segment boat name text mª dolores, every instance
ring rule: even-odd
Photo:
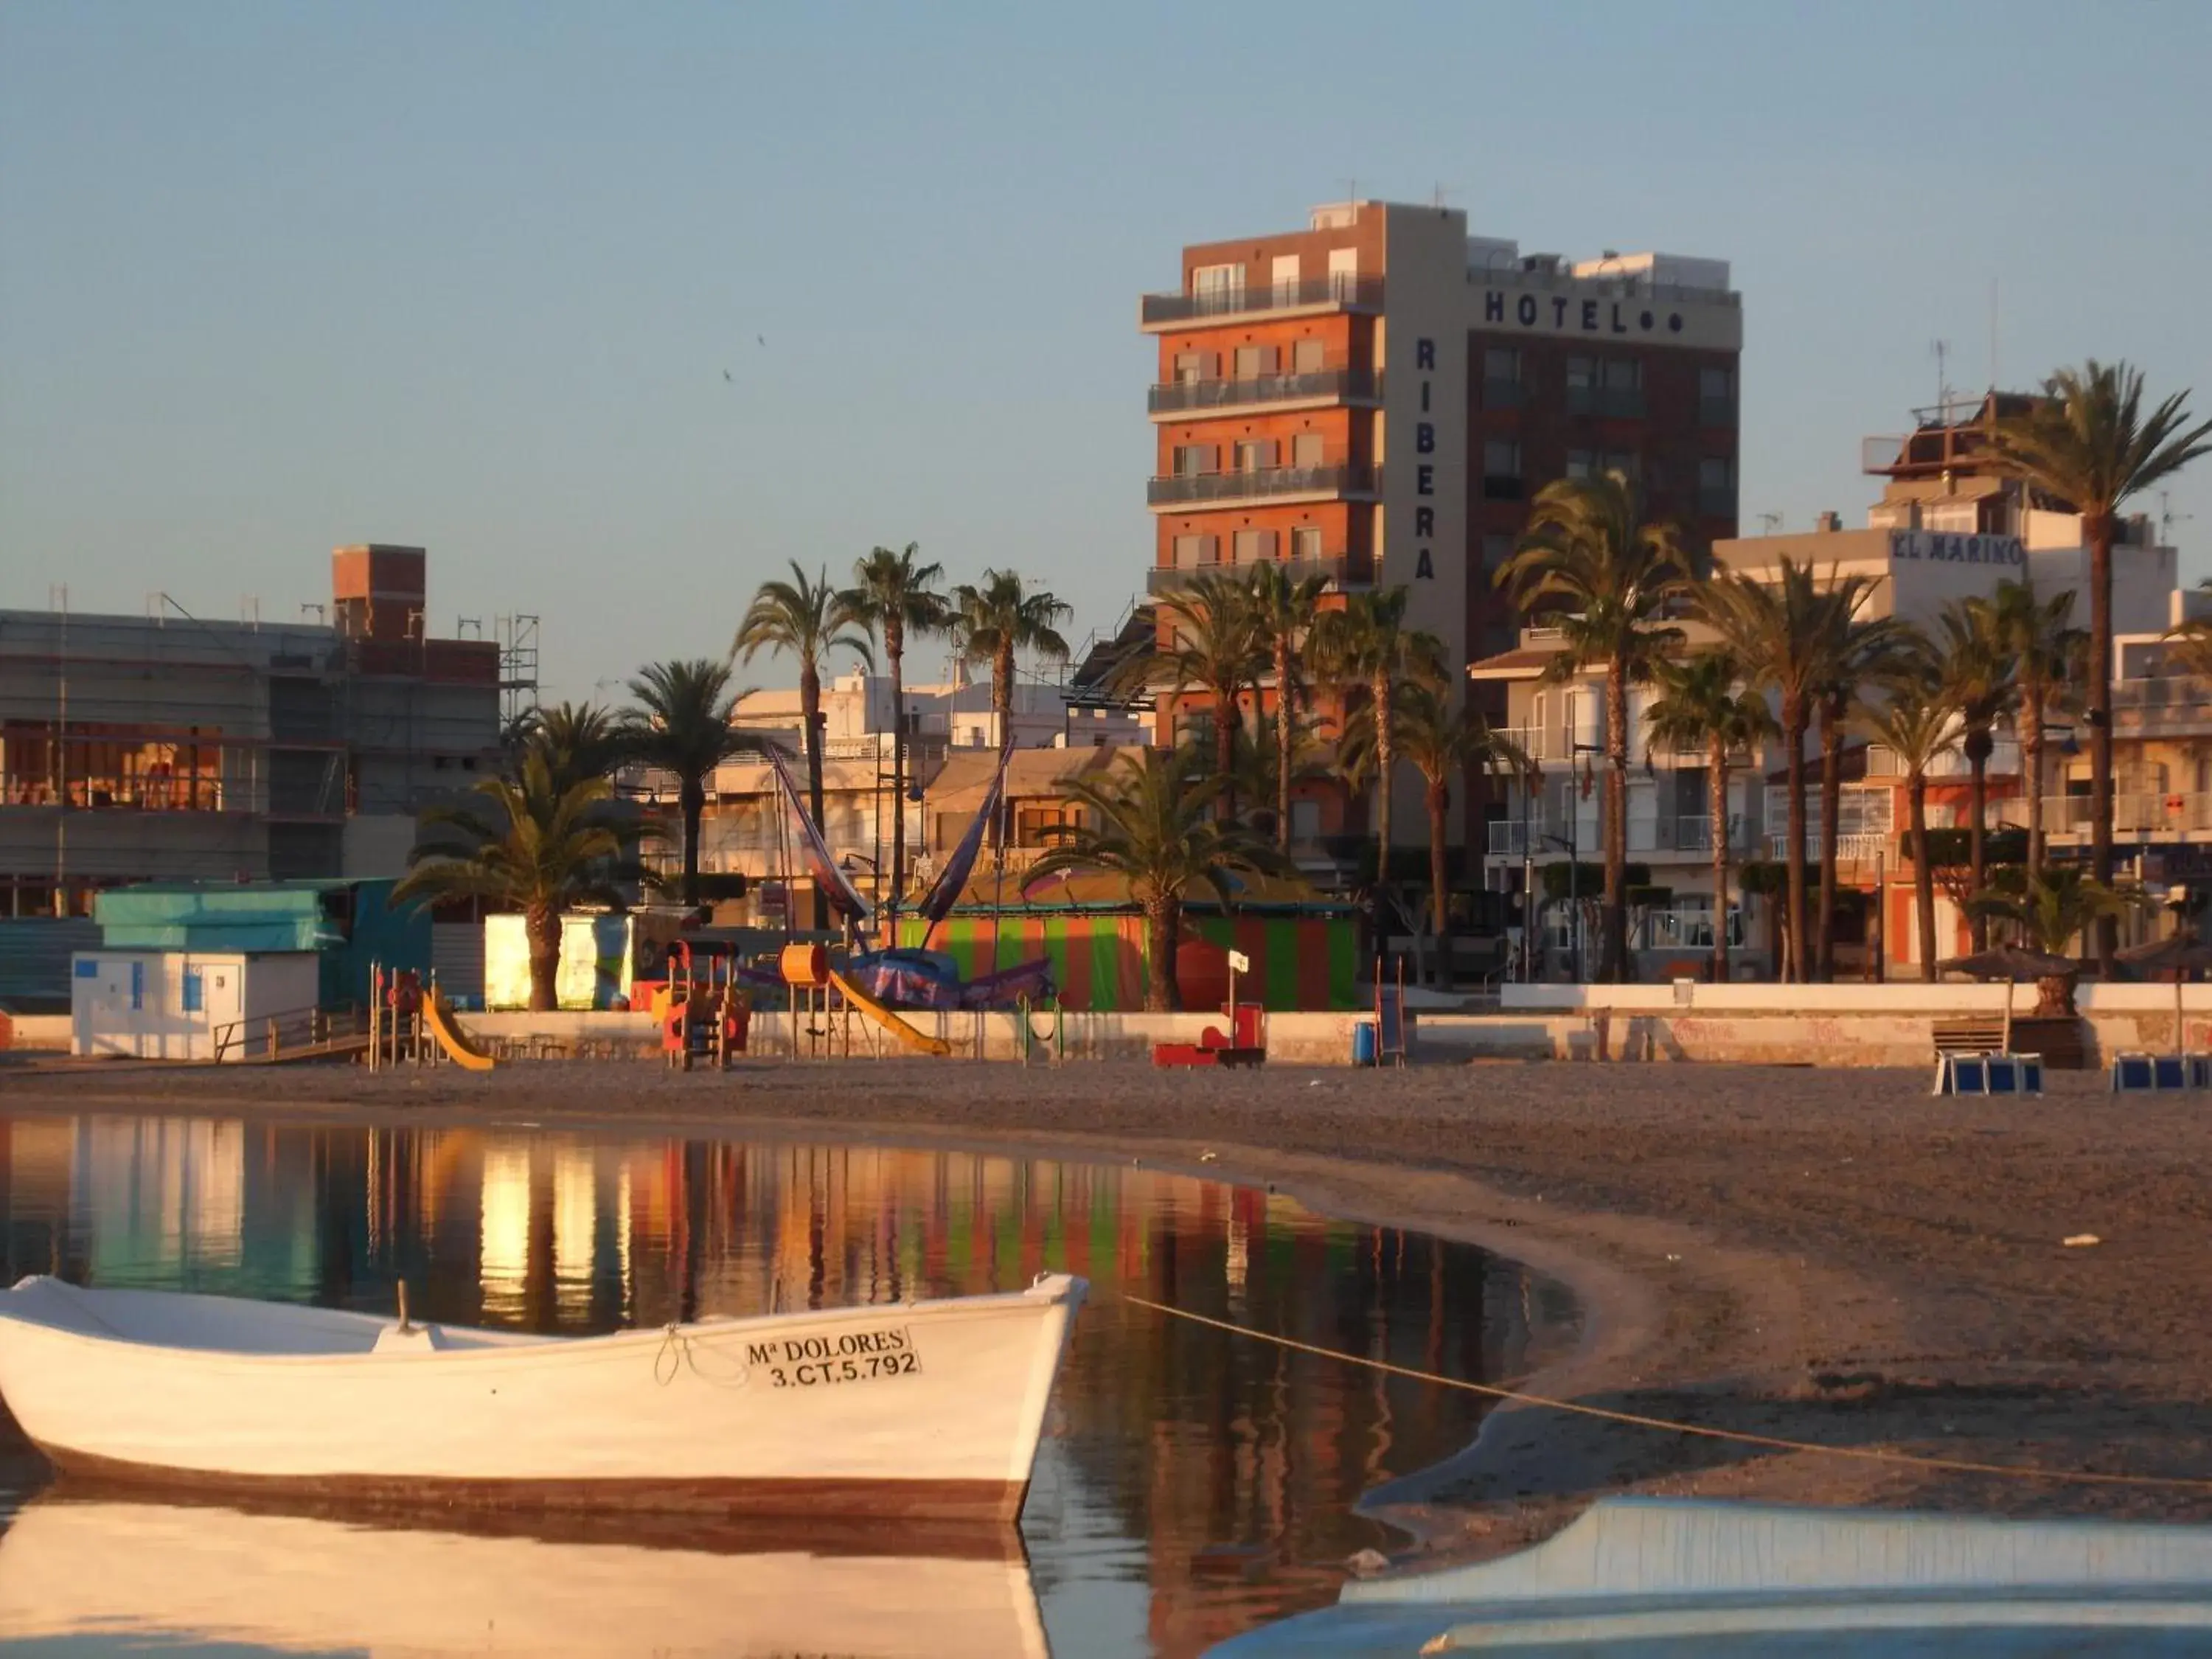
[[[921,1367],[908,1329],[900,1328],[872,1331],[847,1333],[833,1337],[787,1338],[746,1345],[747,1364],[766,1368],[774,1388],[806,1388],[919,1374]]]

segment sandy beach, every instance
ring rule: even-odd
[[[1522,1386],[1594,1406],[1808,1442],[2010,1466],[2198,1480],[2197,1489],[1978,1475],[1731,1444],[1513,1406],[1494,1413],[1476,1449],[1443,1474],[1426,1517],[1443,1543],[1498,1548],[1540,1533],[1599,1492],[1628,1490],[2041,1515],[2212,1518],[2212,1255],[2207,1253],[2212,1121],[2197,1098],[2107,1096],[2100,1076],[2058,1074],[2041,1101],[1968,1103],[1929,1098],[1926,1073],[1553,1064],[1198,1074],[1104,1064],[1048,1069],[921,1060],[821,1065],[755,1064],[719,1077],[605,1061],[514,1066],[486,1078],[453,1073],[0,1068],[0,1113],[131,1111],[639,1128],[691,1135],[858,1138],[1158,1164],[1235,1182],[1273,1182],[1319,1210],[1465,1238],[1568,1282],[1588,1310],[1583,1343]]]

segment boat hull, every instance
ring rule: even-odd
[[[894,1519],[1008,1520],[1019,1514],[1050,1390],[1085,1285],[1059,1276],[1022,1293],[707,1323],[572,1340],[453,1330],[401,1338],[387,1322],[366,1316],[144,1292],[71,1291],[36,1280],[0,1297],[0,1394],[32,1443],[64,1472],[109,1482],[348,1502],[561,1510],[617,1508],[696,1514],[840,1513]],[[13,1316],[8,1304],[43,1285],[34,1317]]]

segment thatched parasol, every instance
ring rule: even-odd
[[[2212,945],[2199,939],[2194,927],[2185,926],[2166,938],[2116,951],[2115,961],[2146,978],[2171,975],[2174,987],[2175,1046],[2178,1052],[2188,1053],[2183,986],[2193,974],[2212,971]]]
[[[2074,993],[2081,964],[2075,959],[2014,945],[2002,945],[1938,963],[1942,971],[1965,974],[1979,980],[2012,983],[2033,982],[2039,988],[2036,1018],[2066,1018],[2076,1016]],[[2005,1001],[2006,1047],[2009,1049],[2012,1018],[2010,993]]]
[[[2080,963],[2074,959],[2010,945],[1995,946],[1967,956],[1942,961],[1938,964],[1942,971],[1960,973],[1979,980],[2028,982],[2079,974]]]
[[[2200,939],[2193,927],[2183,927],[2168,937],[2118,951],[2115,960],[2134,972],[2146,976],[2212,971],[2212,944]]]

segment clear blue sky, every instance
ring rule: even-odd
[[[154,589],[216,617],[256,594],[267,617],[326,597],[329,547],[372,538],[430,547],[433,624],[517,609],[542,613],[550,694],[579,696],[651,657],[722,651],[752,586],[792,556],[842,571],[872,544],[916,540],[957,579],[1009,564],[1076,604],[1074,637],[1117,619],[1150,556],[1139,292],[1172,284],[1182,242],[1285,227],[1344,191],[1462,205],[1475,231],[1587,256],[1607,246],[1727,257],[1745,297],[1743,516],[1863,511],[1857,442],[1934,396],[1933,339],[1952,342],[1954,386],[1987,382],[1990,279],[2001,280],[2002,377],[2015,384],[2088,355],[2131,358],[2212,414],[2211,6],[2200,3],[1384,5],[1039,6],[118,3],[0,6],[0,605],[40,607],[66,580],[75,609],[138,611]],[[2204,574],[2212,539],[2212,464],[2175,492],[2186,574]]]

